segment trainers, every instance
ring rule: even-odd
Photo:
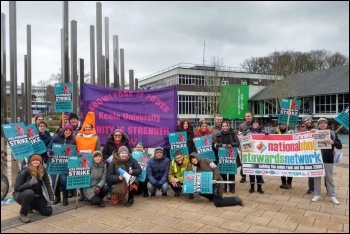
[[[167,197],[167,192],[163,193],[162,192],[162,197]]]
[[[340,204],[336,197],[330,197],[330,199],[333,203],[334,204],[339,205]]]
[[[313,188],[309,188],[306,193],[307,194],[311,194],[315,191],[314,190]]]
[[[29,223],[31,221],[29,217],[26,215],[20,214],[19,220],[23,222],[24,223]]]
[[[316,202],[320,200],[321,196],[319,196],[315,195],[311,200],[312,202]]]
[[[148,193],[144,193],[143,196],[144,197],[149,197],[149,194]]]
[[[245,183],[246,182],[246,178],[244,178],[242,177],[240,181],[240,183]]]
[[[237,200],[237,205],[242,206],[244,206],[244,204],[242,200],[237,196],[235,196],[236,202]]]
[[[106,196],[106,199],[111,200],[111,194],[108,192]]]
[[[151,197],[155,197],[156,193],[157,192],[153,192],[152,194],[151,192]]]
[[[194,199],[194,194],[189,194],[189,199]]]

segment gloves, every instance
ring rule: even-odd
[[[38,182],[37,178],[33,177],[29,182],[30,186],[36,185]]]
[[[102,189],[98,186],[96,186],[94,190],[94,194],[97,195],[101,194],[100,193],[100,189]]]
[[[53,205],[54,201],[50,200],[49,202],[48,200],[46,207],[51,207]]]

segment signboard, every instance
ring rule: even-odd
[[[59,84],[55,84],[54,88],[55,96],[55,112],[71,112],[73,111],[72,98],[72,83],[57,83]]]
[[[237,147],[223,148],[225,147],[219,147],[218,150],[219,161],[218,166],[219,166],[220,174],[237,174],[237,170],[236,157],[238,157],[238,152]]]
[[[151,154],[150,154],[146,152],[137,151],[133,151],[132,153],[132,157],[137,161],[140,166],[142,170],[141,174],[137,177],[138,181],[143,182],[145,182],[146,178],[147,165],[150,158]]]
[[[194,141],[198,156],[201,158],[208,158],[213,161],[215,161],[215,155],[212,149],[212,136],[210,135],[206,135],[208,136],[204,136],[198,137],[193,139]]]
[[[80,188],[90,187],[91,179],[92,154],[84,154],[81,156],[70,156],[68,160],[68,168],[67,183],[66,185],[67,189],[71,189]]]
[[[349,131],[349,106],[344,110],[339,114],[339,115],[335,117],[335,120],[339,123],[345,128]]]
[[[184,173],[183,188],[183,193],[195,193],[208,194],[212,194],[213,192],[213,186],[212,182],[213,178],[213,172],[201,172],[187,171]]]
[[[278,117],[278,123],[280,123],[288,125],[296,125],[298,122],[298,117],[301,104],[301,100],[283,99],[280,102],[280,109],[281,109],[280,113]]]
[[[171,160],[174,159],[174,153],[179,150],[180,151],[181,151],[183,155],[189,155],[187,144],[187,134],[184,130],[183,132],[175,132],[169,133],[170,152],[170,158]]]

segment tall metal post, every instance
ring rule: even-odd
[[[1,13],[1,88],[0,86],[1,92],[1,124],[2,124],[6,123],[7,115],[7,104],[6,83],[6,23],[5,18],[6,20],[5,13]],[[5,139],[3,130],[1,127],[1,149],[7,151],[7,148],[6,139]]]
[[[119,74],[119,46],[118,37],[117,35],[113,35],[113,62],[114,80],[114,88],[120,89]]]
[[[28,112],[28,101],[27,99],[28,85],[27,68],[28,64],[27,59],[27,55],[24,55],[24,89],[22,92],[22,109],[24,113],[25,123],[27,125],[31,123],[31,117],[29,117]],[[31,105],[30,106],[31,108]]]
[[[90,82],[91,84],[95,84],[96,82],[95,73],[95,32],[94,32],[95,30],[93,25],[90,25]]]
[[[21,101],[19,106],[20,112],[20,122],[26,122],[25,119],[25,107],[24,109],[25,103],[25,91],[24,82],[22,82],[21,85],[21,92],[20,101]]]
[[[135,78],[135,90],[138,90],[139,89],[138,84],[138,78]]]
[[[82,105],[80,105],[80,100],[82,100],[82,95],[84,80],[84,59],[80,58],[79,61],[79,75],[80,81],[78,97],[79,97],[78,100],[79,105],[77,105],[81,107],[80,109],[79,107],[79,113],[82,113],[83,109],[82,109]]]
[[[62,76],[63,78],[63,82],[66,83],[70,82],[69,71],[69,26],[69,14],[68,1],[63,1],[63,50],[64,52],[62,56],[63,56],[63,62],[64,60],[63,67],[63,72]]]
[[[110,87],[109,70],[109,18],[107,17],[105,17],[105,61],[105,67],[104,65],[105,71],[105,75],[106,87]]]
[[[121,48],[120,51],[120,61],[121,77],[121,89],[125,89],[125,79],[124,64],[124,49]]]
[[[17,38],[16,11],[16,1],[10,1],[9,4],[9,11],[10,15],[9,20],[10,29],[9,27],[10,35],[10,84],[11,94],[10,92],[11,100],[11,122],[16,124],[17,120],[17,107],[18,103],[17,98]]]
[[[105,80],[102,74],[103,73],[102,70],[102,4],[99,2],[97,2],[96,5],[96,44],[97,68],[97,84],[103,86],[105,86]]]
[[[26,121],[29,125],[31,123],[32,115],[32,81],[31,62],[31,25],[27,25],[27,53],[26,72],[26,86],[25,84],[26,90],[25,89],[26,98],[25,96],[26,104],[26,111],[27,117]]]
[[[134,90],[134,71],[133,70],[129,70],[129,90]]]
[[[77,113],[78,101],[77,88],[78,84],[77,71],[77,22],[76,20],[72,20],[71,23],[71,68],[72,84],[72,88],[73,88],[72,92],[73,102],[72,101],[73,108],[73,112],[76,113]]]

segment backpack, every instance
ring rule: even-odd
[[[336,164],[340,164],[342,162],[343,154],[342,150],[339,150],[334,147],[334,163]],[[336,139],[335,132],[331,130],[331,139],[334,140]],[[339,138],[338,140],[340,141]]]

